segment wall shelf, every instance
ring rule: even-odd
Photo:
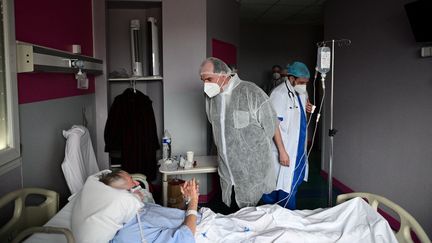
[[[111,82],[116,82],[133,81],[158,81],[163,79],[163,77],[159,76],[145,76],[141,77],[137,77],[119,78],[109,78],[108,80]]]

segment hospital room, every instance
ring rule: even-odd
[[[0,109],[0,242],[52,243],[121,242],[413,242],[431,243],[432,234],[432,0],[383,0],[379,1],[303,0],[1,0]]]

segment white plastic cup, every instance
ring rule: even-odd
[[[193,163],[194,152],[193,151],[189,151],[186,153],[187,157],[187,161]]]

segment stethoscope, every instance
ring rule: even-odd
[[[288,96],[291,100],[291,104],[293,104],[293,106],[290,106],[289,109],[295,109],[293,108],[297,109],[299,107],[296,104],[296,96],[289,88],[287,84],[287,82],[285,79],[285,85],[288,91]]]

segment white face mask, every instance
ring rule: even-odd
[[[207,82],[209,83],[204,83],[204,91],[210,99],[211,98],[212,98],[220,93],[221,90],[218,84],[216,83],[211,83]]]
[[[221,92],[221,87],[218,83],[222,75],[223,74],[218,74],[218,78],[215,83],[211,83],[211,82],[204,83],[204,92],[209,96],[207,97],[212,98],[217,95]],[[222,86],[223,88],[224,83],[223,81]]]
[[[307,85],[295,85],[294,88],[295,91],[301,95],[306,95],[307,93]]]
[[[280,79],[281,76],[280,73],[276,73],[278,72],[274,73],[273,72],[272,76],[274,80],[276,80]]]

